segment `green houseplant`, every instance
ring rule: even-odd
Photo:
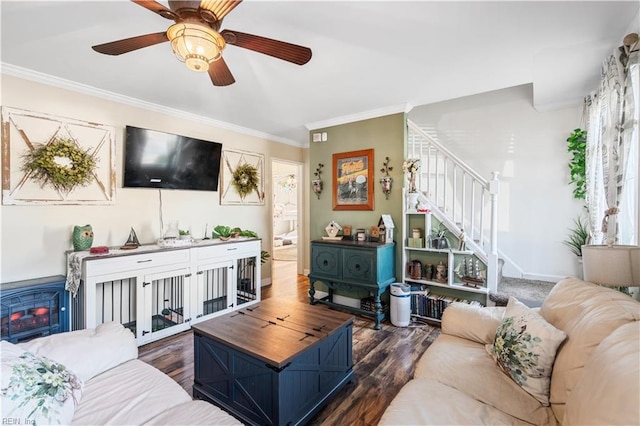
[[[567,239],[563,241],[563,244],[567,246],[571,251],[574,254],[579,258],[583,257],[582,256],[582,246],[587,244],[589,236],[588,226],[586,222],[582,216],[578,216],[574,221],[574,227],[569,228],[569,234]]]
[[[567,139],[567,150],[572,156],[572,158],[568,165],[570,172],[570,183],[575,185],[573,192],[574,198],[579,199],[585,199],[586,193],[586,152],[587,132],[579,128],[575,128],[571,133]]]

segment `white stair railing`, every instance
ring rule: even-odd
[[[419,158],[421,164],[417,182],[418,189],[431,201],[434,213],[442,216],[443,221],[452,231],[460,233],[464,231],[468,246],[475,251],[477,256],[487,264],[487,285],[490,290],[496,291],[498,276],[498,254],[497,235],[499,180],[499,173],[494,171],[489,182],[414,123],[407,119],[408,131],[407,153],[409,158]]]

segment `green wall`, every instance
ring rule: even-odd
[[[382,117],[314,130],[310,134],[310,158],[309,167],[310,171],[309,182],[315,178],[314,173],[319,163],[325,164],[321,174],[324,190],[318,199],[312,191],[310,197],[310,240],[319,239],[326,234],[324,228],[333,219],[341,225],[350,225],[354,228],[367,228],[378,224],[381,214],[390,214],[395,224],[394,240],[396,244],[396,278],[401,280],[401,243],[397,240],[401,237],[402,215],[402,189],[404,176],[402,170],[406,128],[406,116],[403,112]],[[333,211],[332,199],[333,154],[360,150],[374,149],[374,211]],[[390,166],[394,168],[390,175],[393,179],[392,191],[387,201],[378,180],[384,175],[380,170],[387,155],[390,159]],[[312,143],[312,133],[327,132],[327,142]]]

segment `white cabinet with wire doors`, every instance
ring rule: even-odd
[[[198,322],[229,312],[247,304],[255,303],[260,300],[260,241],[254,240],[241,244],[227,245],[202,248],[197,250],[197,269],[196,290],[193,295],[193,321]]]
[[[115,250],[114,255],[85,257],[82,266],[82,281],[77,296],[71,300],[71,330],[93,328],[100,324],[111,321],[119,322],[134,332],[138,346],[190,329],[190,323],[201,321],[260,300],[260,239],[249,238],[224,242],[209,240],[184,248],[167,250],[156,246],[141,246],[141,250],[135,254],[130,251]]]

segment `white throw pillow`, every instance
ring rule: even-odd
[[[507,374],[520,386],[544,405],[549,407],[549,396],[550,378],[558,346],[566,339],[566,334],[562,331],[557,329],[547,322],[537,313],[513,297],[510,297],[506,309],[503,320],[496,332],[493,344],[487,344],[486,348],[496,361],[499,367]]]
[[[108,322],[99,325],[94,329],[86,329],[69,332],[53,334],[42,338],[35,339],[18,345],[24,349],[37,355],[49,358],[65,365],[76,373],[82,381],[87,382],[92,378],[122,363],[138,357],[138,350],[133,333],[118,322]]]
[[[70,425],[76,408],[80,400],[83,385],[77,375],[63,365],[44,357],[40,357],[23,350],[19,347],[3,340],[0,345],[2,362],[2,418],[16,424],[22,424],[29,423],[41,425],[50,424],[59,424]]]

